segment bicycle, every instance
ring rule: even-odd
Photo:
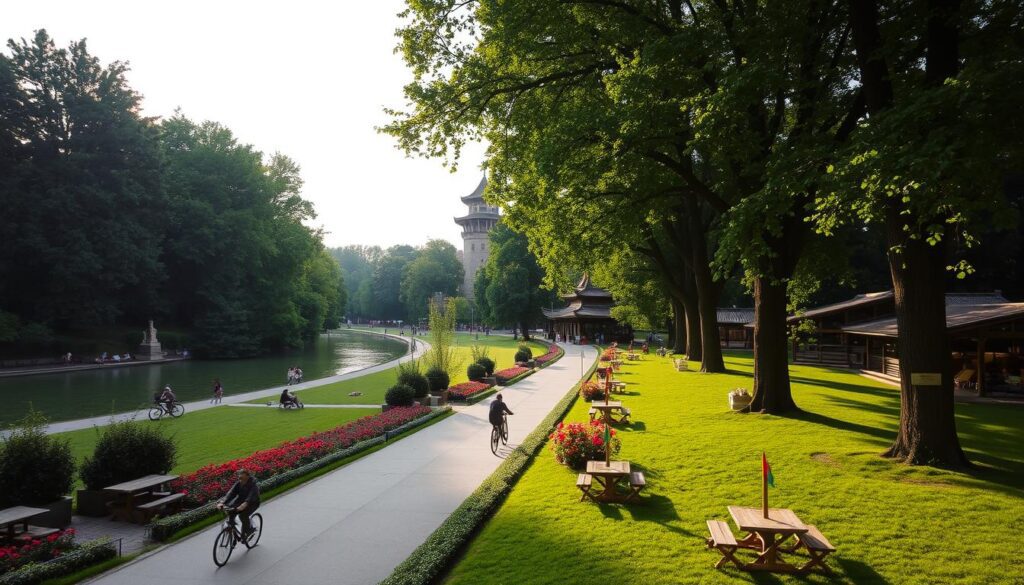
[[[161,403],[157,403],[149,409],[148,416],[151,421],[155,421],[158,420],[164,416],[169,416],[173,418],[178,418],[184,414],[184,406],[179,402],[174,402],[169,410]]]
[[[236,522],[235,509],[231,508],[223,509],[225,517],[222,529],[217,535],[213,549],[213,559],[216,567],[223,567],[228,561],[235,547],[241,542],[249,549],[254,548],[260,540],[262,529],[262,516],[257,512],[250,515],[250,523],[252,531],[247,539],[243,537]]]
[[[501,425],[492,425],[491,442],[491,449],[493,454],[497,455],[499,440],[500,440],[502,444],[507,444],[508,434],[507,414],[502,414],[502,421]]]

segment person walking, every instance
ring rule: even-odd
[[[219,379],[220,378],[215,378],[213,388],[213,396],[211,400],[211,404],[220,404],[222,399],[223,393],[223,387]]]

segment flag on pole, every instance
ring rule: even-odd
[[[762,469],[763,477],[768,486],[775,488],[774,478],[769,464],[766,459],[765,453],[762,451]]]

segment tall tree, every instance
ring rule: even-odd
[[[530,251],[526,236],[515,232],[503,223],[499,223],[489,234],[491,248],[486,264],[478,274],[474,289],[478,308],[488,321],[495,325],[506,324],[518,326],[525,340],[529,339],[531,326],[537,322],[541,315],[541,308],[552,300],[552,293],[542,289],[545,275],[535,256]]]
[[[387,249],[375,264],[374,269],[371,288],[374,301],[373,306],[376,318],[387,320],[406,320],[406,309],[401,297],[402,281],[407,265],[413,261],[417,255],[416,249],[407,245],[397,245]]]
[[[400,299],[405,305],[407,318],[411,321],[415,321],[428,315],[428,300],[436,293],[441,293],[447,297],[455,296],[464,277],[464,269],[454,246],[449,242],[442,240],[430,240],[417,254],[416,258],[405,267],[401,281]]]

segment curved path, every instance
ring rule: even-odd
[[[422,356],[430,346],[424,341],[415,339],[413,351],[399,358],[384,363],[339,375],[316,379],[288,386],[294,392],[355,378],[393,368],[400,363]],[[149,408],[146,409],[80,419],[50,423],[45,431],[50,434],[108,425],[112,421],[119,422],[129,420],[146,418]],[[259,398],[279,396],[285,385],[243,393],[224,396],[220,404],[211,404],[208,399],[184,403],[186,413],[207,409],[222,405],[236,404]],[[360,331],[369,334],[381,335],[408,343],[411,338],[369,331]],[[374,408],[380,408],[378,404]]]
[[[237,584],[262,585],[377,584],[426,539],[503,460],[490,454],[487,412],[491,400],[484,400],[404,439],[265,503],[260,510],[267,524],[259,546],[249,551],[237,549],[226,567],[216,570],[210,554],[219,525],[157,550],[87,583],[103,585]],[[514,416],[509,418],[510,447],[519,444],[546,416],[598,356],[594,347],[564,346],[566,354],[560,361],[501,391]]]

